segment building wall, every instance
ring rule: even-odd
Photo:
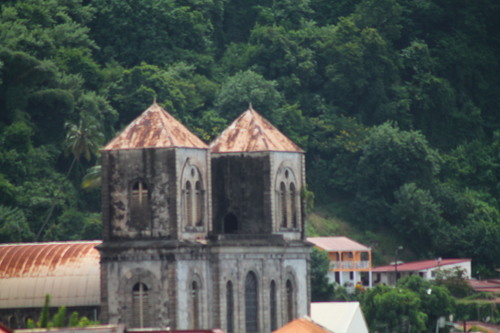
[[[226,296],[228,282],[232,282],[234,293],[234,299],[233,303],[234,311],[233,320],[234,332],[246,332],[245,321],[245,285],[246,277],[249,272],[256,274],[258,280],[259,302],[258,312],[259,324],[259,332],[271,332],[271,300],[270,296],[271,280],[275,283],[278,297],[276,306],[277,318],[277,328],[287,323],[287,315],[286,282],[288,278],[293,282],[295,298],[294,319],[309,314],[308,305],[310,301],[308,289],[308,277],[307,262],[309,258],[309,248],[297,242],[294,247],[285,249],[283,242],[278,246],[261,245],[256,242],[236,245],[227,241],[224,245],[218,244],[213,248],[217,279],[214,286],[214,297],[218,299],[217,306],[219,313],[214,323],[215,327],[220,327],[226,332],[228,328],[227,312],[228,308]]]
[[[175,219],[177,207],[176,203],[177,199],[175,157],[175,151],[171,149],[131,149],[129,150],[121,150],[103,151],[102,158],[102,204],[104,231],[103,237],[105,241],[109,239],[129,239],[175,237],[177,232]],[[149,196],[150,214],[149,218],[141,221],[135,221],[131,220],[130,197],[134,181],[141,181],[148,185]]]
[[[267,152],[236,154],[218,154],[208,163],[210,156],[206,149],[143,149],[103,152],[103,216],[105,240],[99,248],[101,255],[101,284],[102,322],[113,324],[124,324],[128,327],[137,327],[133,300],[144,297],[143,288],[147,289],[147,302],[140,301],[140,308],[147,311],[146,326],[180,329],[227,327],[227,281],[233,282],[233,304],[234,332],[246,333],[245,282],[250,271],[257,277],[258,317],[258,333],[271,331],[270,284],[274,281],[277,293],[276,298],[277,328],[289,320],[309,313],[309,280],[308,276],[309,248],[304,241],[303,201],[300,194],[305,182],[304,154]],[[278,225],[280,205],[277,184],[281,181],[295,185],[294,196],[296,227]],[[151,217],[146,221],[131,221],[131,184],[138,180],[143,181],[148,189],[149,211],[143,215]],[[195,182],[200,182],[203,195],[201,210],[203,223],[190,224],[188,196]],[[238,229],[230,233],[226,232],[225,218],[232,213],[238,222]]]

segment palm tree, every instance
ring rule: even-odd
[[[80,161],[82,155],[87,161],[91,160],[93,156],[97,156],[99,152],[99,148],[102,144],[104,140],[104,136],[96,119],[90,115],[84,112],[80,112],[80,120],[78,124],[67,122],[65,125],[67,132],[64,144],[65,152],[73,154],[73,158],[65,178],[68,178],[75,164]],[[34,241],[38,240],[43,230],[51,218],[57,200],[62,189],[62,183],[61,186],[52,200],[50,208],[47,216],[36,236]]]

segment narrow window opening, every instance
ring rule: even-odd
[[[197,226],[201,226],[202,224],[202,210],[203,198],[200,180],[195,183],[195,206],[194,217],[195,225]]]
[[[149,295],[147,286],[143,283],[140,282],[135,284],[133,288],[132,309],[132,327],[141,328],[150,326],[150,318],[149,299]]]
[[[258,289],[257,278],[254,272],[248,272],[245,283],[245,322],[246,332],[251,333],[258,332]]]
[[[195,329],[199,328],[200,319],[199,318],[200,314],[199,307],[199,289],[198,285],[196,281],[193,281],[191,285],[192,311],[192,328]]]
[[[286,229],[287,225],[287,202],[286,187],[283,181],[280,185],[280,193],[281,213],[281,227]]]
[[[276,290],[276,286],[275,281],[271,281],[270,290],[270,317],[271,331],[273,331],[277,330],[277,303]]]
[[[185,213],[186,223],[187,227],[192,225],[192,221],[193,205],[191,184],[188,180],[186,183],[185,190],[185,195],[186,201],[185,199],[186,205],[186,211]]]
[[[228,281],[226,289],[226,313],[227,329],[227,333],[234,333],[234,318],[233,314],[234,310],[233,287],[232,282]]]
[[[295,317],[295,310],[294,312],[295,306],[295,298],[293,285],[291,281],[287,279],[286,285],[286,289],[287,309],[287,322],[288,322],[292,321]]]
[[[298,215],[297,202],[297,198],[295,186],[292,182],[290,185],[290,194],[291,212],[292,226],[294,229],[297,228],[298,222]]]

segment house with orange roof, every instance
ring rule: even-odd
[[[330,282],[335,282],[342,286],[353,287],[360,282],[366,286],[372,286],[372,263],[371,248],[357,242],[347,237],[340,236],[334,237],[308,237],[307,240],[318,248],[327,252],[330,259],[330,270],[328,275]]]

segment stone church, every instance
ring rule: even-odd
[[[208,146],[156,103],[151,106],[102,149],[102,187],[103,241],[98,247],[101,260],[101,323],[122,323],[129,327],[169,327],[173,329],[205,329],[218,327],[229,333],[271,332],[294,319],[308,314],[310,301],[308,264],[310,248],[305,239],[304,203],[301,192],[305,184],[304,152],[251,107],[238,118]]]

